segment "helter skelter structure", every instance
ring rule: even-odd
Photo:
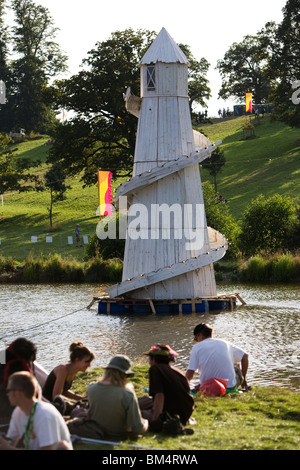
[[[203,134],[193,131],[188,96],[188,59],[163,27],[140,62],[141,97],[134,96],[128,87],[125,98],[126,109],[138,118],[138,125],[134,158],[133,177],[119,186],[116,195],[116,203],[124,206],[124,199],[128,210],[128,220],[122,281],[108,289],[105,296],[99,299],[98,313],[187,313],[229,308],[234,308],[236,301],[236,294],[217,295],[213,263],[225,256],[227,245],[225,237],[214,229],[207,227],[199,167],[199,163],[210,156],[218,143],[212,144]]]

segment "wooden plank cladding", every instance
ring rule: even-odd
[[[123,183],[117,190],[116,203],[125,195],[128,221],[124,257],[122,281],[108,289],[108,309],[117,308],[109,299],[125,298],[121,302],[123,310],[131,310],[145,303],[151,313],[156,313],[158,308],[164,310],[167,304],[171,310],[181,312],[185,309],[195,311],[207,307],[209,300],[223,303],[230,307],[236,303],[236,297],[218,298],[213,263],[226,255],[227,242],[223,235],[207,226],[200,174],[199,163],[210,156],[220,141],[213,144],[202,134],[192,129],[188,95],[188,59],[163,27],[158,35],[140,62],[141,97],[132,96],[129,86],[124,97],[126,110],[138,118],[138,122],[132,179]],[[101,305],[104,309],[105,300],[101,300]]]

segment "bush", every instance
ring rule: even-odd
[[[205,182],[202,186],[207,221],[207,225],[222,233],[228,241],[229,245],[226,256],[228,258],[233,258],[237,256],[238,252],[238,238],[240,231],[238,224],[234,218],[230,213],[229,207],[226,201],[222,199],[218,193],[216,193],[212,184]]]
[[[5,258],[7,257],[1,256],[0,257],[0,273],[9,272],[14,272],[16,268],[14,259],[11,257]]]
[[[241,269],[239,274],[242,281],[255,282],[298,282],[300,279],[300,256],[293,256],[289,253],[280,253],[268,256],[258,255],[250,258]]]
[[[85,280],[88,282],[118,282],[121,280],[123,267],[122,260],[116,259],[108,260],[104,260],[99,255],[88,262],[85,275]]]
[[[265,282],[269,280],[271,276],[271,262],[260,255],[250,258],[246,264],[246,265],[241,271],[241,280],[245,281],[254,282]]]
[[[279,257],[273,261],[272,268],[272,276],[274,279],[274,281],[283,282],[295,280],[297,277],[297,265],[298,263],[298,274],[299,276],[300,264],[289,253],[288,254],[284,254]]]
[[[41,256],[35,258],[31,255],[29,255],[26,259],[24,263],[23,271],[22,272],[22,281],[26,283],[33,283],[42,281],[42,275],[44,271],[44,262]]]
[[[89,259],[99,256],[105,260],[109,259],[118,258],[123,259],[124,255],[125,243],[125,239],[119,239],[119,223],[120,219],[119,212],[116,212],[113,217],[106,217],[102,222],[108,222],[116,225],[116,238],[114,239],[109,238],[103,239],[99,239],[97,235],[94,235],[91,239],[86,249],[86,258]]]
[[[241,231],[239,237],[239,245],[242,252],[247,255],[255,255],[262,251],[269,253],[275,253],[282,250],[289,250],[295,238],[295,231],[297,226],[299,226],[299,221],[297,215],[297,211],[291,199],[287,197],[277,194],[267,199],[261,194],[247,206],[244,212],[241,225]]]

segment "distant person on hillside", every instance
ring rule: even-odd
[[[86,398],[75,393],[70,390],[73,381],[78,372],[85,372],[95,357],[91,351],[80,342],[73,342],[70,347],[70,361],[66,364],[59,365],[51,371],[43,387],[43,397],[53,403],[63,415],[70,415],[77,402]]]
[[[82,247],[81,240],[81,235],[79,227],[79,224],[77,224],[75,228],[76,245],[76,247]]]

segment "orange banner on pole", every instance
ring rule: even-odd
[[[246,113],[251,113],[252,111],[252,93],[246,93]]]
[[[112,173],[109,171],[98,171],[98,184],[99,206],[99,215],[102,216],[102,215],[107,216],[112,216],[113,214],[111,207],[112,199],[112,190],[111,183]]]

